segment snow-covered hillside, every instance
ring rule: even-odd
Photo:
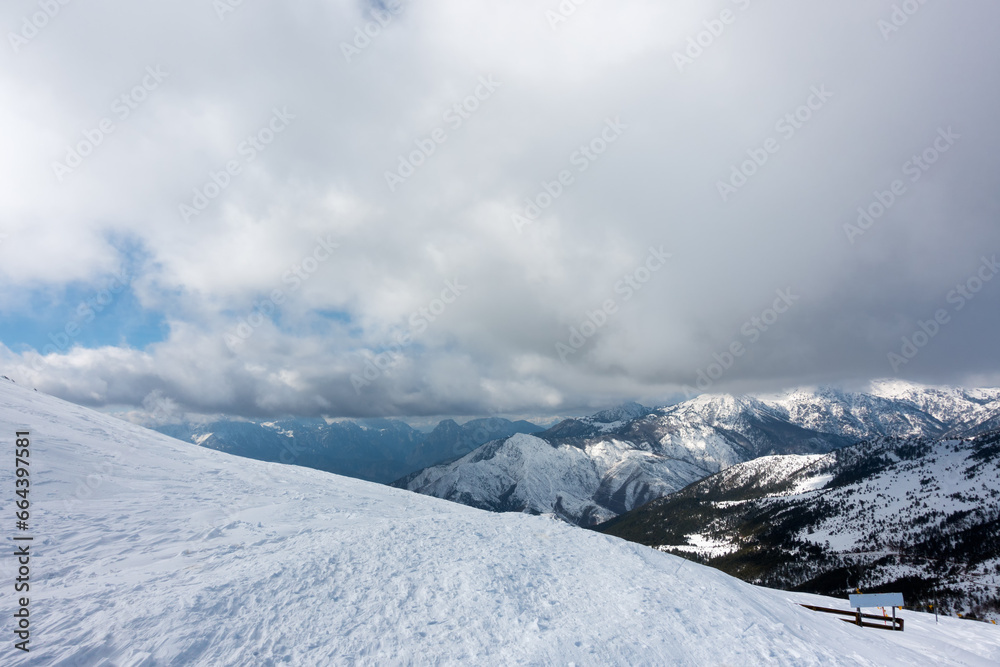
[[[813,467],[816,463],[830,457],[821,455],[775,455],[763,457],[731,467],[710,478],[720,488],[739,488],[744,492],[753,491],[760,492],[792,478],[797,478],[797,473]],[[813,480],[811,475],[807,480]]]
[[[611,438],[600,438],[582,445],[552,443],[531,435],[517,435],[489,444],[452,463],[427,469],[401,480],[399,486],[474,507],[496,511],[521,511],[527,508],[554,515],[573,523],[589,525],[607,520],[628,508],[640,505],[708,474],[707,470],[691,462],[664,457],[635,447],[632,443]]]
[[[821,457],[781,456],[763,458],[738,465],[624,515],[598,529],[669,551],[692,554],[729,572],[766,585],[833,594],[848,592],[855,587],[903,589],[914,604],[921,598],[961,612],[1000,618],[1000,431],[962,439],[877,438]]]
[[[872,383],[868,392],[872,395],[908,404],[931,415],[943,423],[951,424],[954,429],[977,424],[996,414],[1000,408],[1000,388],[967,389],[952,387],[938,387],[909,383],[896,380],[881,380]]]
[[[489,513],[400,490],[307,469],[247,460],[182,442],[5,382],[0,382],[0,423],[9,446],[18,428],[31,431],[31,653],[13,648],[11,602],[7,596],[0,665],[211,665],[580,664],[584,665],[821,664],[995,664],[1000,658],[1000,628],[948,619],[937,627],[927,615],[905,613],[907,631],[892,633],[858,628],[796,606],[801,596],[753,587],[717,571],[644,547],[540,517]],[[14,489],[13,456],[0,470],[7,508]],[[14,581],[14,558],[2,559],[5,588]]]
[[[395,486],[485,509],[552,514],[581,525],[591,525],[635,508],[731,466],[765,456],[823,454],[866,438],[885,436],[933,436],[971,431],[981,420],[1000,413],[1000,389],[968,390],[929,387],[898,382],[875,382],[871,393],[852,393],[824,387],[793,390],[782,394],[754,396],[705,395],[654,411],[633,403],[583,419],[567,420],[535,437],[515,436],[504,441],[490,443],[453,462],[425,469],[395,482]]]

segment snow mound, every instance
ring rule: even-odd
[[[311,470],[243,459],[187,443],[0,381],[0,416],[8,442],[21,427],[31,428],[32,530],[31,653],[12,648],[9,602],[0,665],[290,665],[499,664],[674,665],[729,664],[986,664],[1000,660],[1000,629],[948,619],[937,627],[907,613],[907,633],[863,630],[796,606],[796,595],[754,587],[708,568],[644,547],[540,517],[490,513],[409,492]],[[0,471],[3,488],[13,491],[12,459]],[[5,586],[14,579],[14,558],[2,560]]]

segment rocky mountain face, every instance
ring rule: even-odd
[[[299,419],[265,422],[224,420],[206,424],[175,424],[156,427],[161,433],[209,448],[258,460],[299,465],[371,481],[386,483],[419,469],[462,456],[484,443],[518,433],[539,432],[542,428],[525,421],[514,422],[498,418],[477,419],[461,425],[452,420],[441,421],[431,433],[423,433],[400,421],[386,419],[327,422],[322,419]]]
[[[450,463],[430,467],[396,481],[396,486],[485,509],[550,514],[585,527],[602,522],[734,465],[768,455],[825,454],[865,439],[879,437],[938,437],[948,433],[972,432],[985,419],[1000,412],[1000,390],[971,390],[925,387],[897,382],[874,383],[868,392],[845,392],[830,388],[802,389],[776,395],[743,396],[704,395],[679,404],[655,410],[632,404],[581,419],[570,419],[532,437],[518,436],[490,443]]]
[[[909,606],[926,608],[928,604],[977,616],[1000,611],[1000,430],[962,438],[879,437],[821,456],[773,456],[739,464],[598,526],[597,530],[706,563],[749,581],[772,587],[840,596],[856,590],[903,592]]]

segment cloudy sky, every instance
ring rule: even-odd
[[[0,50],[0,368],[12,379],[71,400],[104,408],[239,415],[411,416],[561,413],[635,399],[657,405],[697,391],[751,391],[892,377],[932,383],[997,384],[1000,227],[999,53],[994,42],[1000,7],[993,1],[945,2],[700,0],[541,1],[179,0],[170,3],[43,0],[10,0],[0,12],[7,43]]]

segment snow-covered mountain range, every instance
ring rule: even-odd
[[[258,460],[294,464],[372,481],[387,483],[414,471],[460,457],[486,442],[518,433],[535,433],[544,429],[527,421],[514,422],[503,418],[482,418],[460,424],[450,419],[442,421],[429,433],[418,431],[402,421],[386,419],[328,421],[321,419],[291,419],[275,421],[246,421],[224,420],[200,424],[185,423],[161,425],[154,428],[162,433],[209,448]]]
[[[968,614],[1000,618],[1000,430],[964,438],[877,438],[822,456],[774,456],[735,465],[715,475],[598,526],[597,530],[694,558],[751,581],[769,586],[836,595],[857,589],[902,591],[911,604],[934,604]]]
[[[0,560],[1,575],[10,587],[16,576],[27,577],[31,590],[23,591],[28,652],[14,647],[14,600],[7,597],[0,665],[103,665],[114,667],[289,665],[520,664],[669,665],[737,664],[816,665],[990,665],[1000,661],[1000,628],[946,617],[939,626],[929,614],[905,612],[906,632],[866,630],[800,607],[799,602],[847,609],[847,601],[758,588],[713,569],[638,545],[542,517],[489,513],[375,484],[300,467],[248,460],[173,439],[106,415],[0,381],[0,421],[10,448],[17,430],[30,434],[28,527],[17,536],[31,538],[25,575],[12,557]],[[12,495],[15,485],[13,454],[0,469],[0,484]]]
[[[455,461],[419,471],[393,483],[399,487],[485,509],[550,514],[581,525],[595,525],[733,465],[767,455],[823,454],[864,439],[885,436],[905,437],[971,433],[1000,413],[1000,389],[965,389],[931,387],[892,381],[875,382],[866,392],[849,392],[828,388],[799,389],[782,394],[750,396],[704,395],[673,406],[651,410],[632,404],[584,419],[565,421],[535,436],[519,435],[489,443]]]

